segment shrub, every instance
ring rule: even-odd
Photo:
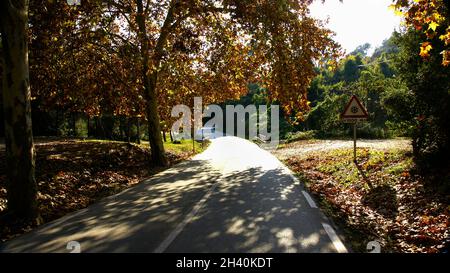
[[[310,130],[309,131],[305,131],[291,132],[286,134],[286,141],[287,143],[294,142],[300,140],[307,140],[314,139],[316,134],[316,131]]]

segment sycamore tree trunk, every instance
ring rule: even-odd
[[[140,122],[140,117],[137,117],[137,144],[141,144],[141,137]]]
[[[160,54],[167,38],[167,34],[164,34],[170,24],[169,20],[166,19],[156,46],[154,55],[152,59],[152,66],[150,69],[149,65],[150,57],[146,24],[147,19],[145,14],[142,0],[136,0],[138,12],[136,20],[139,30],[140,45],[142,66],[142,73],[144,89],[144,96],[146,100],[146,110],[148,125],[148,133],[151,152],[151,164],[158,166],[167,166],[168,164],[167,158],[165,154],[161,133],[160,119],[157,109],[158,102],[157,101],[156,87],[158,74],[157,69],[160,64],[162,55]],[[172,15],[173,9],[169,7],[168,17],[174,18]]]
[[[127,126],[126,129],[126,137],[127,143],[130,143],[131,142],[130,139],[131,130],[130,117],[126,117]]]
[[[37,205],[37,187],[34,174],[35,167],[32,132],[29,76],[28,55],[28,0],[1,0],[0,5],[0,26],[2,38],[3,54],[3,95],[5,127],[6,161],[7,185],[7,208],[14,216],[29,220],[34,219],[38,216]]]

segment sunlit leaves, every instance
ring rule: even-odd
[[[442,54],[442,66],[449,66],[449,58],[450,50],[449,46],[450,40],[450,28],[449,24],[450,20],[449,15],[450,14],[449,5],[445,0],[395,0],[390,8],[395,10],[395,14],[402,16],[405,20],[406,25],[413,27],[417,30],[425,33],[429,44],[423,43],[420,48],[420,56],[427,58],[429,57],[429,52],[432,47],[431,42],[437,35],[440,40],[444,42],[445,47],[441,54]]]
[[[429,27],[428,28],[429,30],[436,31],[436,29],[439,25],[439,24],[433,21],[429,23]]]
[[[422,43],[422,44],[420,48],[420,56],[425,57],[430,57],[429,52],[432,48],[432,47],[431,43],[427,42],[426,42]]]

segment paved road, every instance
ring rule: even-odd
[[[330,224],[303,189],[293,178],[285,167],[270,153],[245,140],[234,137],[224,137],[214,140],[205,152],[119,194],[107,198],[96,204],[43,226],[32,232],[10,241],[0,247],[1,252],[70,252],[66,249],[68,241],[76,241],[80,243],[82,252],[296,252],[346,252],[346,249],[337,236]]]

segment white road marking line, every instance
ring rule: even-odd
[[[311,208],[317,208],[317,206],[314,201],[311,197],[306,191],[302,191],[303,196],[304,196],[307,201],[307,202]],[[300,184],[300,182],[298,178],[294,175],[290,169],[285,166],[284,168],[285,170],[289,175],[294,182],[296,184]]]
[[[348,253],[347,249],[337,235],[333,228],[329,225],[328,224],[322,223],[323,227],[333,244],[338,253]],[[302,190],[302,193],[310,207],[313,208],[318,208],[316,204],[309,194],[308,192]],[[285,173],[286,171],[295,183],[300,183],[299,179],[297,178],[287,166],[284,166]]]
[[[304,196],[308,203],[311,208],[317,208],[317,206],[314,201],[311,197],[306,191],[302,191],[303,196]]]
[[[299,183],[299,181],[297,177],[296,177],[291,173],[289,173],[289,176],[293,179],[294,183]]]
[[[219,183],[219,181],[217,181],[202,198],[194,207],[192,210],[184,219],[166,238],[154,251],[154,253],[163,253],[175,239],[182,231],[187,224],[191,221],[202,207],[207,200],[215,189]]]
[[[323,223],[322,222],[323,227],[333,244],[338,253],[348,253],[347,249],[339,238],[334,230],[330,225]],[[305,191],[302,190],[302,193],[310,207],[313,208],[318,208],[316,204],[309,194]],[[285,173],[286,171],[295,183],[300,183],[298,178],[297,177],[293,175],[292,171],[286,166],[284,166]]]
[[[328,235],[332,242],[334,246],[338,253],[348,253],[348,251],[347,249],[337,235],[333,228],[329,225],[325,223],[322,223],[324,229]]]

